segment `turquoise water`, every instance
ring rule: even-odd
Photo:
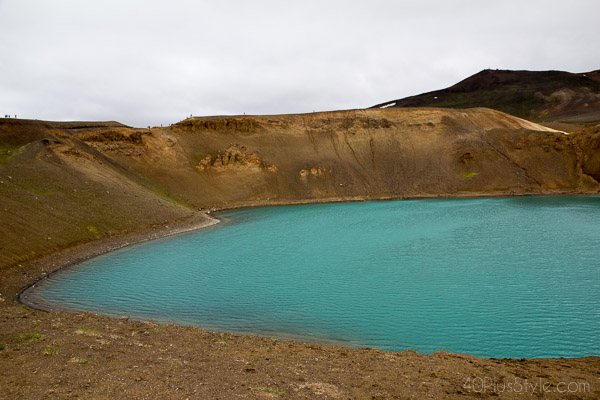
[[[397,351],[412,349],[426,353],[443,350],[487,357],[574,357],[600,354],[600,196],[578,197],[540,197],[428,200],[325,204],[248,209],[221,213],[222,223],[207,229],[133,246],[86,261],[78,267],[56,274],[27,295],[33,300],[79,310],[196,325],[206,329],[325,341]]]

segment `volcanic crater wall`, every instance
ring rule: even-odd
[[[571,136],[491,109],[413,109],[391,108],[290,115],[191,118],[166,128],[135,129],[116,123],[55,123],[39,121],[0,120],[0,262],[0,266],[15,265],[28,259],[78,243],[189,217],[198,209],[332,201],[427,197],[571,193],[598,193],[600,132],[595,127]]]
[[[387,109],[383,110],[359,110],[299,115],[192,118],[168,128],[152,130],[152,135],[143,137],[146,149],[143,155],[135,159],[121,157],[119,161],[150,177],[172,194],[197,207],[227,207],[258,204],[294,203],[298,202],[442,196],[558,193],[596,190],[597,182],[581,169],[581,150],[570,136],[499,112],[487,109],[453,110],[431,109]],[[177,162],[151,162],[160,159],[164,141],[173,141]]]

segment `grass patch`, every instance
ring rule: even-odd
[[[145,181],[145,185],[144,186],[152,191],[170,202],[175,204],[181,207],[194,210],[196,208],[190,204],[189,204],[184,201],[179,199],[172,196],[165,190],[161,188],[156,185],[145,175],[137,175]]]
[[[48,191],[48,190],[41,188],[33,188],[32,190],[36,195],[41,196],[54,196],[56,193]]]
[[[2,165],[6,165],[9,161],[14,155],[18,154],[22,147],[25,147],[22,145],[16,145],[0,144],[0,166]]]
[[[102,332],[95,330],[84,328],[78,328],[75,332],[75,334],[80,335],[93,336],[98,337],[102,336]]]
[[[6,349],[6,345],[5,344],[1,344],[0,342],[0,351],[4,350]]]
[[[282,388],[270,387],[256,387],[255,390],[262,391],[269,394],[273,396],[282,396],[286,394],[287,392],[286,390]]]
[[[537,115],[537,119],[541,119],[548,115],[549,112],[547,110],[542,113]],[[555,105],[554,103],[553,105]]]
[[[43,336],[39,333],[35,332],[37,333],[28,333],[20,335],[18,337],[20,340],[24,340],[36,342],[40,340]]]
[[[179,199],[172,196],[165,190],[164,189],[153,186],[152,189],[153,191],[165,199],[173,203],[182,207],[190,209],[194,209],[194,207],[187,203]]]
[[[44,355],[48,355],[51,356],[56,355],[58,354],[58,350],[54,349],[49,347],[44,350]]]
[[[467,179],[471,179],[478,175],[478,172],[466,172],[462,174],[463,178]]]

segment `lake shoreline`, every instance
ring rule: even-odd
[[[112,375],[120,375],[130,386],[125,393],[131,398],[150,393],[170,398],[231,396],[250,395],[253,399],[277,389],[296,398],[311,398],[323,392],[331,398],[354,397],[363,398],[379,392],[384,399],[394,396],[410,396],[458,397],[485,394],[509,398],[516,393],[501,392],[497,387],[476,387],[465,385],[471,379],[529,382],[540,378],[552,384],[558,399],[557,385],[562,382],[578,382],[584,385],[574,394],[581,398],[596,398],[600,393],[597,372],[600,368],[600,356],[566,359],[485,359],[468,355],[439,352],[430,355],[407,351],[400,353],[385,352],[380,350],[272,339],[267,337],[206,331],[199,328],[130,320],[86,313],[47,312],[32,309],[19,303],[19,294],[27,288],[52,273],[90,258],[126,246],[214,225],[214,218],[202,211],[187,218],[115,237],[97,240],[62,250],[24,265],[11,267],[5,271],[2,287],[0,342],[6,348],[0,352],[0,382],[13,382],[19,378],[38,382],[28,389],[5,385],[0,394],[16,398],[25,393],[37,397],[46,397],[52,392],[66,397],[68,392],[84,396],[92,386],[96,395],[110,397],[106,384],[114,384]],[[58,388],[52,383],[64,375],[64,369],[86,368],[94,373],[91,380],[76,378]],[[168,376],[173,367],[172,360],[188,360],[179,366],[180,378],[169,378],[178,382],[183,397],[176,393]],[[506,193],[495,195],[472,195],[467,196],[428,196],[423,198],[497,197],[510,196]],[[264,204],[258,202],[237,207],[213,209],[209,212],[240,208],[289,204]],[[40,340],[14,339],[39,332]],[[35,376],[41,362],[46,371],[43,376]],[[546,393],[539,388],[527,393],[532,396]],[[168,356],[165,363],[156,358],[157,352]],[[23,367],[18,370],[7,367],[15,361]],[[77,365],[76,359],[87,360],[84,365]],[[55,348],[57,356],[46,355]],[[377,200],[361,198],[353,201]],[[142,368],[130,369],[136,364]]]
[[[299,340],[369,347],[396,352],[412,348],[427,355],[441,349],[487,358],[574,358],[600,354],[600,348],[594,344],[598,289],[577,270],[594,276],[594,264],[583,260],[593,260],[598,254],[592,243],[600,239],[596,231],[600,196],[534,196],[522,197],[338,203],[245,209],[221,213],[225,226],[117,251],[86,263],[54,279],[46,279],[21,294],[21,302],[48,311],[92,312],[114,317],[193,326],[208,330],[271,337],[288,341],[293,335]],[[567,330],[545,322],[549,319],[573,326]],[[570,287],[589,287],[588,295],[572,292]],[[382,247],[398,256],[378,258]],[[507,295],[519,304],[519,309],[504,302]],[[561,276],[560,282],[548,282],[550,276]],[[557,243],[549,246],[547,231]],[[559,311],[552,304],[563,304]],[[526,316],[521,309],[531,310]]]
[[[209,215],[209,212],[199,212],[182,221],[167,223],[159,227],[154,227],[147,231],[142,231],[131,234],[120,235],[114,238],[102,239],[84,244],[81,249],[74,248],[74,261],[67,260],[65,264],[58,262],[58,268],[54,269],[30,285],[20,291],[17,295],[18,302],[34,309],[47,312],[63,311],[64,312],[73,312],[66,308],[53,308],[47,304],[28,297],[28,292],[36,286],[52,276],[63,271],[71,268],[75,268],[80,264],[91,259],[120,249],[139,244],[182,234],[213,226],[221,222],[221,220]]]
[[[130,246],[150,241],[177,235],[213,226],[222,222],[219,218],[214,217],[211,213],[251,208],[333,203],[381,201],[405,201],[447,199],[504,198],[538,196],[579,196],[600,195],[596,192],[559,190],[554,191],[545,190],[540,192],[514,193],[510,194],[505,191],[500,191],[496,193],[476,192],[471,192],[448,194],[426,194],[402,197],[386,196],[374,198],[367,196],[358,196],[347,198],[330,198],[275,202],[277,201],[259,201],[227,207],[215,207],[208,209],[202,209],[185,218],[125,233],[117,233],[116,235],[73,245],[34,259],[24,263],[23,267],[29,270],[39,264],[53,264],[49,269],[42,268],[38,276],[20,288],[13,296],[20,303],[38,310],[50,312],[59,310],[47,310],[43,305],[29,304],[24,294],[31,288],[52,275],[65,269],[74,267],[85,261],[104,254]]]

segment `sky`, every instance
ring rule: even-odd
[[[76,120],[97,121],[114,120],[136,127],[174,123],[190,116],[301,113],[368,107],[383,102],[448,87],[483,69],[563,70],[575,73],[600,69],[600,0],[541,1],[427,0],[422,1],[384,0],[245,0],[164,0],[0,0],[0,116],[7,114],[24,118],[60,121]]]

